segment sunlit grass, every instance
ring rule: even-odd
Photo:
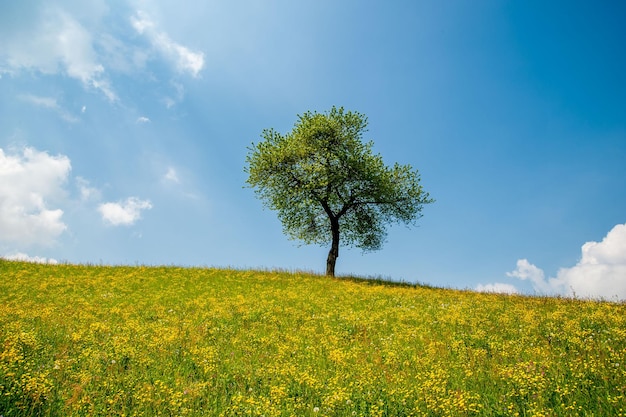
[[[617,303],[474,293],[452,290],[328,278],[309,274],[170,267],[126,267],[47,265],[0,261],[0,414],[4,416],[203,416],[473,416],[569,416],[573,415],[626,416],[626,305]]]

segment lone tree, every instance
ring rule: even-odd
[[[246,159],[248,165],[245,170],[249,175],[247,182],[269,208],[277,211],[285,232],[290,238],[302,240],[307,244],[330,244],[325,275],[334,276],[336,261],[339,255],[340,237],[343,244],[355,246],[367,251],[380,250],[386,235],[386,224],[395,221],[413,225],[420,218],[423,205],[435,201],[421,188],[419,172],[408,165],[385,166],[381,157],[372,153],[372,142],[362,143],[362,135],[367,129],[367,118],[362,114],[334,107],[325,114],[308,112],[299,116],[292,132],[283,135],[272,129],[265,129],[262,133],[263,141],[252,145]]]

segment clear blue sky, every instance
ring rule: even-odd
[[[248,146],[269,126],[286,134],[306,110],[324,112],[336,104],[369,116],[369,138],[387,163],[410,164],[421,172],[423,187],[438,201],[425,207],[419,228],[391,227],[383,250],[368,254],[342,247],[336,273],[384,277],[439,286],[531,293],[554,293],[626,298],[626,4],[618,1],[329,1],[280,1],[30,0],[0,3],[0,256],[104,264],[165,264],[299,269],[324,272],[327,247],[305,246],[286,238],[274,212],[265,209],[245,183],[244,164]]]

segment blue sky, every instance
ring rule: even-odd
[[[244,163],[248,145],[259,140],[264,127],[288,133],[299,115],[309,110],[323,112],[335,105],[363,113],[369,118],[368,138],[387,163],[410,164],[421,172],[423,186],[437,202],[426,206],[418,227],[391,226],[384,249],[363,255],[358,249],[341,248],[336,273],[383,277],[438,286],[512,292],[626,298],[626,27],[626,6],[620,2],[386,1],[201,1],[145,0],[30,0],[0,4],[0,255],[10,258],[80,263],[219,266],[298,269],[324,272],[328,247],[304,246],[285,237],[274,212],[265,209],[245,183]]]

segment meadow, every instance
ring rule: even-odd
[[[197,268],[126,266],[42,265],[0,260],[0,416],[590,416],[626,416],[626,305],[612,302],[489,294],[351,279],[334,279],[304,273]]]

